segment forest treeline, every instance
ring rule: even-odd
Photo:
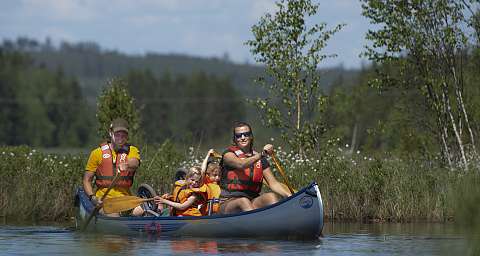
[[[181,143],[202,143],[206,145],[220,137],[224,138],[229,135],[231,123],[235,120],[251,119],[255,114],[251,105],[245,99],[263,91],[251,85],[254,77],[262,72],[260,67],[231,64],[228,60],[191,58],[186,56],[171,56],[170,62],[152,54],[140,57],[125,55],[115,51],[103,51],[95,43],[84,43],[72,44],[65,42],[56,47],[44,42],[23,38],[13,41],[5,40],[0,47],[0,102],[2,106],[0,128],[0,141],[8,146],[24,144],[43,147],[89,147],[100,140],[96,134],[96,98],[110,77],[119,77],[125,80],[140,112],[142,128],[147,143],[162,143],[166,138]],[[326,93],[328,103],[325,112],[321,114],[327,128],[321,139],[321,143],[327,144],[334,140],[343,146],[347,145],[350,153],[359,150],[374,153],[388,152],[400,155],[438,151],[437,139],[431,135],[435,120],[433,116],[429,116],[424,98],[414,89],[406,91],[396,87],[378,89],[371,86],[371,80],[378,76],[378,70],[382,69],[393,74],[400,72],[395,66],[376,66],[364,67],[358,71],[341,70],[319,71],[323,77],[321,89]],[[479,104],[478,69],[480,62],[480,51],[474,48],[469,50],[463,76],[467,77],[464,87],[472,120],[480,120]],[[478,123],[473,123],[474,130],[479,131]],[[257,129],[260,133],[263,127],[259,124]]]
[[[245,100],[266,93],[262,88],[252,86],[254,78],[263,71],[262,67],[245,64],[234,64],[226,57],[222,59],[213,58],[209,59],[177,55],[162,55],[150,53],[143,56],[130,56],[116,51],[102,50],[96,43],[73,43],[63,42],[58,46],[53,46],[49,40],[42,42],[26,38],[19,38],[15,40],[4,40],[0,46],[1,58],[4,65],[0,66],[1,74],[2,91],[9,91],[0,96],[1,103],[4,107],[2,113],[4,120],[1,130],[3,144],[10,145],[24,144],[45,147],[83,147],[99,141],[96,131],[97,122],[95,116],[97,98],[110,79],[119,78],[125,80],[130,94],[135,98],[137,107],[140,111],[144,138],[147,143],[161,143],[167,138],[179,143],[205,143],[222,140],[229,136],[231,124],[237,120],[255,119],[256,114],[251,106]],[[326,74],[323,82],[327,88],[338,76],[346,77],[347,83],[352,84],[357,71],[350,71],[339,68],[321,71]],[[73,120],[61,119],[49,112],[60,111]],[[61,94],[63,97],[45,97],[46,92]],[[70,91],[75,92],[73,100],[66,98]],[[67,106],[79,113],[65,112]],[[32,73],[43,74],[43,77],[33,77]],[[47,82],[47,76],[54,82]],[[70,125],[76,125],[74,130]]]

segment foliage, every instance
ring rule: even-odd
[[[92,123],[92,118],[87,114],[89,110],[79,86],[76,81],[65,76],[61,70],[51,72],[43,68],[35,67],[30,58],[23,54],[0,47],[0,102],[2,109],[0,113],[0,140],[5,144],[14,145],[27,144],[37,146],[55,147],[62,146],[83,146],[91,140],[89,129]]]
[[[282,132],[282,137],[291,146],[297,150],[310,150],[319,146],[319,137],[323,134],[325,126],[319,115],[324,108],[325,98],[320,91],[318,64],[328,56],[321,53],[329,38],[335,33],[341,29],[343,25],[338,25],[331,30],[326,30],[326,23],[316,24],[309,27],[307,18],[316,15],[318,7],[309,0],[294,1],[288,0],[277,1],[278,9],[274,15],[267,14],[251,29],[255,39],[246,42],[250,47],[257,61],[265,64],[266,74],[258,78],[256,82],[269,90],[268,98],[258,98],[253,102],[259,109],[263,115],[264,122],[270,127],[278,127]]]
[[[129,137],[131,142],[139,142],[141,137],[140,132],[140,119],[139,114],[135,106],[133,97],[128,93],[125,81],[115,78],[107,82],[107,85],[98,99],[97,106],[97,112],[96,116],[99,124],[98,133],[102,138],[110,138],[109,129],[112,121],[116,118],[124,118],[129,124]]]
[[[166,72],[159,78],[156,78],[150,70],[143,71],[133,70],[127,75],[128,89],[133,97],[135,97],[137,106],[144,121],[142,127],[146,135],[145,140],[149,143],[160,143],[168,138],[178,143],[202,142],[206,141],[211,142],[217,140],[230,132],[231,125],[234,121],[245,119],[245,105],[238,91],[232,86],[229,78],[222,78],[202,72],[191,74],[190,76],[176,75]]]
[[[456,207],[458,193],[468,188],[465,182],[477,182],[480,174],[477,169],[466,175],[443,168],[428,159],[424,161],[412,159],[407,161],[390,157],[371,157],[360,152],[350,155],[346,155],[347,148],[332,146],[316,157],[307,158],[296,153],[277,149],[277,156],[285,170],[292,185],[298,189],[316,180],[319,185],[324,203],[324,211],[328,219],[376,221],[403,221],[426,220],[434,221],[461,220],[467,225],[476,218],[460,219],[476,213],[467,209],[477,209],[475,204],[468,204],[471,200],[465,200],[465,205]],[[4,177],[0,182],[0,215],[10,220],[64,220],[73,216],[73,201],[75,188],[81,185],[82,170],[86,161],[86,155],[62,155],[48,154],[26,147],[2,147],[0,151],[0,163]],[[137,172],[132,192],[136,191],[137,186],[142,183],[151,184],[160,194],[172,191],[174,172],[180,167],[189,167],[200,164],[204,153],[195,152],[193,147],[184,153],[177,151],[171,142],[167,142],[158,146],[145,146],[142,155],[142,163]],[[279,181],[284,181],[282,177],[272,164],[273,171]]]
[[[465,102],[464,77],[466,54],[470,46],[468,33],[469,19],[465,14],[468,3],[464,1],[452,0],[402,1],[382,0],[363,0],[363,15],[370,19],[372,23],[380,25],[377,30],[370,30],[367,34],[367,39],[373,42],[373,46],[368,46],[365,55],[372,60],[384,65],[398,66],[399,74],[393,77],[391,73],[384,73],[374,80],[374,84],[380,87],[393,86],[407,90],[415,88],[419,94],[425,95],[430,114],[419,117],[428,119],[430,115],[434,117],[436,122],[436,128],[434,134],[437,138],[446,163],[453,166],[457,161],[466,167],[467,163],[466,150],[467,146],[475,156],[476,154],[474,135],[471,124],[472,120],[467,108],[468,102]]]

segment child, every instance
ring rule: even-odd
[[[207,192],[207,188],[204,184],[204,176],[200,168],[196,167],[192,167],[187,173],[186,178],[186,185],[179,190],[178,195],[173,196],[176,197],[176,201],[171,201],[159,196],[154,197],[155,203],[160,204],[167,204],[173,208],[172,215],[177,216],[203,216],[202,212],[200,208],[206,206],[208,196]]]
[[[209,163],[205,172],[205,183],[213,183],[218,185],[220,182],[220,167],[218,163]]]
[[[205,174],[205,183],[210,183],[219,184],[220,178],[220,167],[218,163],[215,163],[209,159],[215,155],[215,151],[211,148],[207,153],[207,154],[203,161],[201,166],[202,170]]]

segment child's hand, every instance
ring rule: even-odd
[[[170,199],[168,198],[173,197],[168,193],[166,193],[161,196],[161,197],[165,199]]]
[[[210,149],[207,154],[209,156],[214,156],[214,151],[215,153],[214,149]]]
[[[155,196],[154,198],[154,202],[157,204],[159,204],[163,203],[164,198],[163,200],[163,198],[159,196]]]

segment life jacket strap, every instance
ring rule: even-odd
[[[99,180],[112,180],[116,177],[114,176],[96,176],[96,179]],[[123,180],[133,180],[133,176],[120,176],[116,179]]]

